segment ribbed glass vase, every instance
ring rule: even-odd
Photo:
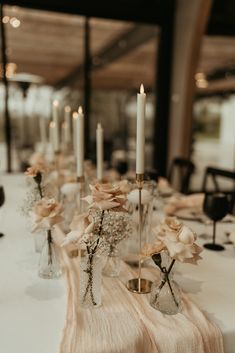
[[[181,294],[180,289],[177,283],[173,279],[173,273],[168,274],[161,272],[160,280],[154,282],[152,285],[150,301],[151,306],[165,314],[171,315],[176,314],[181,311]]]
[[[57,246],[53,243],[52,234],[51,230],[49,230],[48,229],[46,238],[41,253],[39,262],[39,266],[38,273],[39,277],[46,279],[51,279],[58,278],[60,277],[62,273],[60,264],[59,257],[56,247]]]
[[[119,250],[116,245],[110,245],[108,253],[106,259],[104,267],[102,272],[103,274],[104,275],[108,277],[118,277],[120,273],[120,269],[121,263],[119,254]]]
[[[102,278],[103,258],[95,254],[89,254],[91,255],[86,254],[80,258],[80,287],[79,289],[80,303],[83,308],[95,308],[101,306],[101,292]]]

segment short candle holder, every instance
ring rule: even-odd
[[[132,279],[127,282],[127,289],[132,292],[140,294],[146,294],[150,292],[151,290],[152,283],[150,280],[143,278],[141,272],[142,272],[141,249],[142,251],[142,234],[143,222],[142,224],[143,216],[142,194],[142,192],[144,181],[144,174],[136,174],[136,181],[139,192],[139,200],[138,204],[139,218],[139,227],[138,231],[139,235],[139,252],[138,273],[138,277]]]

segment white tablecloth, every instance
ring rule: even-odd
[[[0,184],[4,185],[6,193],[6,202],[1,212],[0,230],[7,235],[0,240],[0,353],[58,353],[61,335],[65,319],[66,299],[65,287],[63,280],[43,280],[38,278],[37,273],[38,255],[34,251],[34,242],[25,218],[20,214],[20,208],[26,193],[24,176],[11,175],[1,176]],[[178,266],[176,270],[178,282],[191,300],[195,302],[198,306],[207,316],[212,321],[221,329],[224,339],[225,353],[235,353],[235,251],[232,246],[228,246],[226,251],[219,253],[215,253],[208,250],[203,251],[203,259],[198,266],[186,265]],[[224,241],[224,231],[234,229],[234,224],[218,224],[218,239]],[[189,222],[190,226],[200,234],[204,231],[204,225],[194,222]]]
[[[58,353],[61,335],[64,324],[66,303],[66,292],[63,279],[57,280],[46,280],[40,279],[37,275],[37,271],[39,255],[34,250],[34,244],[33,235],[31,234],[25,218],[21,215],[20,208],[26,195],[26,190],[25,177],[13,175],[11,176],[5,176],[0,178],[0,184],[4,185],[6,196],[6,202],[0,213],[0,231],[5,233],[4,237],[0,239],[0,353]]]

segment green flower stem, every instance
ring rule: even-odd
[[[166,280],[167,282],[171,292],[171,294],[175,303],[178,308],[179,304],[176,299],[175,296],[174,292],[171,285],[168,275],[167,273]]]
[[[50,228],[47,232],[48,249],[48,265],[52,265],[52,236]]]
[[[34,178],[35,181],[37,185],[40,197],[43,198],[42,188],[41,186],[42,176],[41,172],[38,172]]]
[[[41,183],[37,183],[39,194],[42,199],[43,197],[42,188],[41,187]]]
[[[91,254],[88,256],[87,269],[83,271],[85,272],[89,275],[88,280],[87,286],[83,297],[83,302],[85,302],[88,292],[90,292],[90,295],[92,303],[94,306],[98,304],[95,301],[93,291],[93,254]]]
[[[101,214],[100,223],[98,233],[98,238],[96,244],[93,249],[89,249],[88,245],[87,247],[88,257],[87,266],[86,270],[83,271],[86,272],[88,276],[88,280],[87,285],[85,292],[83,296],[83,301],[84,303],[89,292],[90,293],[90,297],[93,305],[97,305],[97,303],[95,301],[93,291],[93,262],[94,256],[98,247],[102,230],[102,226],[104,217],[104,209]]]

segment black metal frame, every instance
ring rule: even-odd
[[[6,73],[7,69],[7,65],[8,59],[7,61],[6,44],[6,38],[4,24],[2,20],[4,16],[3,6],[4,5],[0,4],[0,18],[1,24],[0,22],[1,36],[1,46],[2,66],[3,78],[2,78],[5,88],[4,110],[4,127],[6,144],[7,154],[7,173],[11,173],[12,169],[11,164],[12,157],[11,159],[11,126],[8,101],[9,93],[9,87],[7,78]]]

